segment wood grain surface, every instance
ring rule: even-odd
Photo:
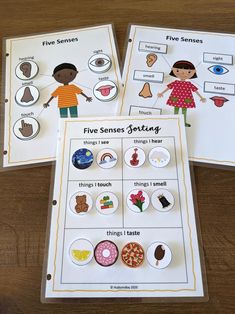
[[[204,303],[144,304],[133,303],[129,304],[119,304],[115,302],[107,305],[94,303],[68,304],[40,304],[40,289],[45,239],[50,181],[51,166],[41,167],[0,173],[0,314],[13,313],[145,313],[235,313],[235,171],[194,166],[198,207],[204,250],[208,283],[209,301]],[[103,23],[114,22],[121,58],[123,54],[124,44],[128,23],[135,23],[223,32],[235,33],[235,5],[234,0],[204,1],[200,0],[194,1],[167,0],[159,1],[98,0],[94,1],[84,0],[49,0],[45,1],[31,0],[0,0],[0,31],[1,37],[7,37],[40,32],[46,32],[69,28],[75,28]],[[231,134],[231,145],[235,145],[234,138],[235,134]]]

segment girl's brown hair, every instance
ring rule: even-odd
[[[195,70],[195,66],[190,62],[185,60],[181,60],[176,62],[175,62],[172,67],[173,68],[184,69]],[[173,74],[173,70],[170,70],[172,71],[168,74],[174,77],[176,77],[174,73]],[[191,77],[193,78],[197,78],[197,74],[196,73]]]

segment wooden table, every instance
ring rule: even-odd
[[[205,256],[209,294],[209,301],[205,303],[151,304],[126,304],[104,305],[92,303],[82,304],[40,304],[40,289],[45,238],[51,167],[43,167],[0,173],[0,313],[88,313],[174,313],[235,313],[235,172],[202,167],[194,167],[200,220]],[[115,26],[120,53],[122,58],[124,44],[128,23],[149,24],[179,28],[192,28],[201,30],[229,32],[235,33],[235,26],[234,22],[235,10],[234,0],[206,1],[199,0],[195,1],[165,0],[140,1],[116,0],[108,1],[44,0],[0,0],[0,28],[1,36],[12,36],[86,26],[94,24],[113,22]],[[231,145],[235,145],[234,139],[235,134],[231,134]]]

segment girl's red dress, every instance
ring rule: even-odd
[[[168,105],[181,108],[195,108],[196,106],[192,93],[198,90],[198,88],[190,82],[186,81],[175,80],[175,81],[167,85],[168,89],[173,89],[167,102]]]

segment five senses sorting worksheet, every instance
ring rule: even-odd
[[[48,253],[45,294],[45,298],[78,297],[198,297],[204,296],[199,252],[187,152],[184,121],[180,115],[153,117],[115,117],[63,119],[61,123],[61,136],[58,143],[58,153],[55,173]]]

